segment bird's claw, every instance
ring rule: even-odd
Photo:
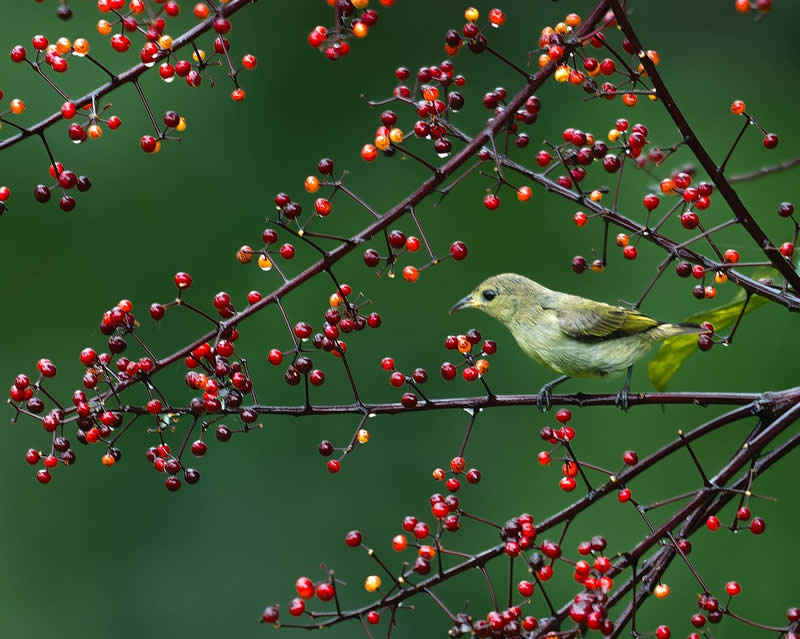
[[[548,383],[543,386],[540,390],[537,396],[537,408],[543,413],[548,411],[551,407],[552,385]]]
[[[626,413],[629,409],[629,393],[627,388],[623,388],[616,396],[615,405],[620,408]]]

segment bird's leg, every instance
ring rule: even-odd
[[[621,408],[622,410],[627,412],[629,408],[628,397],[630,388],[630,384],[632,375],[633,365],[630,365],[627,370],[627,374],[625,383],[623,387],[616,397],[615,405]]]
[[[551,408],[551,396],[553,388],[557,385],[570,378],[568,375],[564,375],[544,385],[539,392],[537,398],[537,408],[543,412],[545,412]]]

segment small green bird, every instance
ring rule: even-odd
[[[693,323],[663,323],[634,310],[607,304],[549,289],[521,275],[506,273],[490,277],[452,307],[449,313],[466,308],[476,308],[499,320],[509,329],[519,345],[528,356],[563,375],[544,385],[539,393],[537,404],[542,411],[549,409],[552,388],[571,377],[604,377],[627,369],[627,378],[624,386],[617,396],[617,405],[626,411],[633,364],[645,355],[655,343],[675,335],[705,332],[705,328]]]

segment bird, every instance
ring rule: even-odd
[[[629,405],[629,393],[633,364],[647,354],[653,344],[672,336],[707,332],[706,328],[694,323],[664,323],[633,309],[608,304],[550,289],[524,276],[512,273],[504,273],[489,277],[450,309],[450,313],[469,308],[478,309],[505,324],[524,353],[539,363],[562,375],[544,385],[538,393],[537,406],[544,412],[550,408],[552,389],[571,377],[602,378],[627,370],[627,378],[616,399],[615,404],[627,412]]]

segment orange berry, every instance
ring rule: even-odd
[[[626,247],[629,243],[629,237],[624,233],[619,233],[616,237],[616,244],[621,247]]]
[[[579,25],[581,21],[580,15],[573,13],[570,14],[565,17],[565,22],[568,26],[573,28]]]
[[[115,463],[115,459],[111,454],[107,453],[107,454],[103,455],[101,459],[103,465],[107,466],[111,466]]]
[[[730,111],[735,115],[740,115],[744,113],[746,106],[744,102],[740,100],[736,100],[731,104]]]
[[[487,360],[483,359],[480,359],[475,362],[475,367],[481,375],[485,374],[489,368],[489,364]]]
[[[306,191],[310,193],[315,193],[320,188],[319,179],[315,176],[309,176],[305,179],[304,186]]]
[[[88,41],[83,38],[79,38],[74,41],[73,46],[73,53],[77,56],[81,57],[86,55],[89,51],[90,47]]]
[[[411,283],[416,282],[419,276],[419,272],[417,268],[412,266],[406,266],[403,270],[403,278],[407,281]]]
[[[437,88],[432,86],[424,86],[422,90],[422,95],[425,100],[431,101],[435,100],[438,96],[439,92]]]
[[[551,61],[549,56],[545,54],[541,54],[538,59],[538,65],[541,67],[545,67]]]
[[[236,257],[239,262],[243,264],[247,264],[251,261],[253,256],[253,252],[252,248],[248,245],[244,245],[236,252]]]
[[[635,94],[625,93],[622,99],[623,103],[627,106],[632,107],[638,102],[638,96]]]
[[[667,179],[662,180],[660,184],[660,189],[662,193],[667,194],[675,194],[675,184],[673,180],[669,178],[665,178]]]
[[[736,0],[735,7],[737,11],[741,13],[745,13],[749,12],[750,8],[749,0]]]
[[[489,15],[489,19],[491,26],[498,27],[504,24],[506,18],[502,10],[495,8],[490,11]]]
[[[517,199],[524,202],[529,200],[532,194],[530,187],[526,186],[522,186],[517,192]]]
[[[11,109],[12,113],[17,114],[22,113],[25,109],[25,105],[23,101],[19,99],[13,99],[10,104]]]
[[[354,35],[358,38],[365,38],[368,33],[368,29],[367,25],[360,21],[353,22],[352,30]]]
[[[661,583],[657,585],[654,589],[653,593],[656,598],[664,598],[669,595],[670,591],[670,587],[666,584]]]
[[[466,9],[464,15],[466,20],[472,22],[478,20],[479,16],[479,12],[475,7],[470,7]]]
[[[368,162],[374,161],[377,157],[377,148],[371,144],[367,144],[362,147],[361,151],[361,155],[364,160]]]

